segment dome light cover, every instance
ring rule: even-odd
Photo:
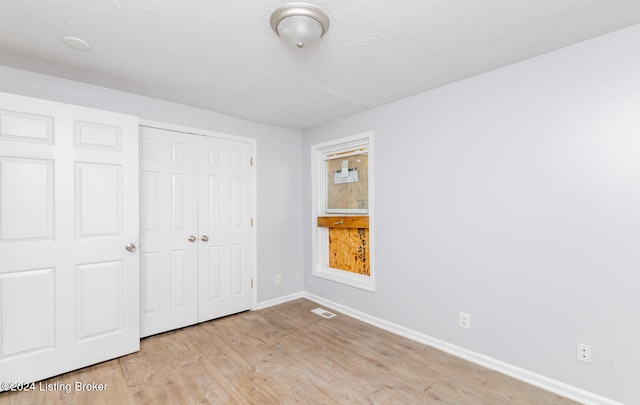
[[[271,14],[270,22],[273,30],[286,42],[301,49],[318,41],[328,30],[329,26],[329,18],[323,11],[316,7],[303,3],[291,3],[277,9]]]

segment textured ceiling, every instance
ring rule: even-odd
[[[328,13],[332,26],[320,43],[303,49],[289,48],[272,32],[269,22],[270,13],[286,1],[136,0],[1,0],[0,5],[0,64],[196,106],[254,121],[291,128],[306,128],[519,61],[640,22],[640,0],[308,0]],[[60,39],[66,35],[81,37],[93,45],[90,51],[70,49]]]

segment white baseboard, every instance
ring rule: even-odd
[[[291,301],[302,298],[305,298],[304,292],[299,292],[292,294],[265,301],[259,302],[255,309],[259,310]]]
[[[390,332],[438,349],[476,364],[501,373],[578,402],[590,405],[623,405],[623,404],[584,390],[506,363],[482,354],[468,350],[463,348],[404,327],[353,309],[304,291],[300,296],[332,309],[343,313],[364,322]]]

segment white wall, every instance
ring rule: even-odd
[[[640,219],[640,25],[304,131],[303,135],[305,267],[306,290],[312,294],[539,374],[624,403],[640,403]],[[376,153],[375,183],[377,292],[371,293],[311,276],[310,225],[310,145],[371,130],[375,131]],[[576,342],[593,346],[593,365],[587,365],[576,361]],[[471,331],[457,326],[459,310],[472,314]]]
[[[301,224],[301,187],[302,181],[300,173],[301,160],[300,153],[301,138],[300,131],[264,125],[197,108],[109,89],[0,66],[0,91],[135,115],[143,119],[209,130],[257,139],[258,197],[257,224],[258,262],[258,302],[264,301],[301,291],[303,287],[302,280],[295,280],[295,272],[300,271],[303,262]],[[282,284],[276,286],[273,281],[277,273],[282,274]]]

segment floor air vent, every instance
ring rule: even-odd
[[[329,312],[321,308],[317,308],[310,311],[321,316],[328,319],[336,316],[336,314]]]

